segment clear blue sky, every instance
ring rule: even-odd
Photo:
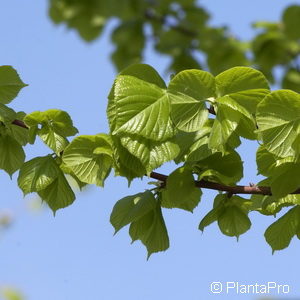
[[[57,212],[55,219],[49,209],[44,209],[39,213],[33,213],[26,208],[35,196],[31,195],[24,199],[16,184],[16,174],[12,181],[1,171],[0,176],[1,199],[0,210],[10,210],[15,217],[14,225],[0,237],[0,286],[13,285],[23,291],[27,300],[84,300],[88,299],[127,300],[154,300],[259,299],[252,295],[215,295],[210,293],[210,282],[238,281],[242,284],[263,284],[269,281],[291,285],[290,298],[300,297],[299,256],[299,241],[293,240],[289,248],[272,256],[270,248],[264,240],[263,234],[267,226],[274,221],[273,217],[264,217],[251,212],[252,229],[240,238],[237,244],[236,239],[223,236],[215,224],[207,228],[203,234],[197,230],[198,223],[211,207],[215,193],[205,192],[202,202],[193,214],[177,210],[163,210],[172,246],[167,252],[155,254],[146,262],[146,249],[138,242],[132,245],[126,228],[113,238],[113,229],[109,222],[109,216],[116,199],[147,189],[147,180],[134,182],[129,190],[125,180],[111,177],[107,180],[105,189],[93,187],[82,193],[78,193],[76,202],[72,206]],[[90,44],[83,43],[74,32],[53,25],[47,17],[47,1],[1,0],[0,5],[0,65],[12,65],[18,70],[23,80],[29,85],[12,104],[13,108],[27,112],[57,108],[68,111],[81,134],[92,134],[108,131],[105,112],[107,102],[106,98],[116,73],[108,59],[112,47],[108,38],[108,32],[97,42]],[[299,3],[299,1],[274,1],[202,0],[213,16],[212,24],[229,24],[236,35],[245,39],[253,34],[250,23],[255,20],[279,20],[281,8],[291,3]],[[254,161],[254,144],[248,144],[240,148],[245,164],[245,184],[256,181],[256,170],[251,165]],[[145,61],[163,72],[166,59],[156,57],[148,50]],[[40,142],[39,146],[27,146],[28,158],[49,152]],[[170,165],[163,170],[170,171]]]

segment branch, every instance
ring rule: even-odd
[[[212,190],[228,192],[232,194],[255,194],[268,195],[272,195],[271,190],[271,188],[266,186],[255,186],[257,185],[243,186],[239,185],[233,186],[229,186],[218,183],[208,181],[204,180],[199,180],[201,181],[195,181],[195,186],[201,188],[211,189]],[[159,173],[155,172],[151,172],[150,176],[151,178],[164,182],[165,184],[168,177],[169,176]],[[23,121],[19,120],[15,120],[11,123],[13,124],[20,127],[28,129],[28,127]],[[300,188],[298,189],[291,194],[300,194]]]
[[[28,127],[23,121],[19,120],[16,120],[12,121],[12,123],[13,124],[20,127],[27,129],[30,129]]]
[[[205,180],[201,180],[199,181],[195,181],[195,186],[201,188],[211,189],[212,190],[228,192],[231,194],[255,194],[268,195],[272,195],[270,187],[262,186],[250,185],[252,186],[239,186],[241,185],[233,186],[229,186],[213,182],[210,182]],[[156,179],[165,183],[168,177],[166,175],[154,172],[151,172],[150,177],[154,179]],[[300,189],[299,189],[294,192],[290,194],[300,194]]]

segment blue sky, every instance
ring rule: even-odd
[[[24,199],[16,184],[16,174],[12,180],[1,171],[0,176],[1,197],[0,210],[10,211],[15,218],[12,227],[0,236],[0,286],[13,285],[23,291],[27,300],[78,300],[93,299],[156,300],[245,299],[259,299],[252,295],[215,295],[210,292],[210,283],[214,281],[236,281],[242,284],[264,284],[269,281],[290,285],[291,291],[289,297],[300,296],[300,282],[297,258],[299,251],[299,241],[293,240],[289,248],[271,255],[271,250],[264,240],[263,234],[268,225],[274,221],[273,217],[265,217],[251,213],[252,229],[240,238],[237,244],[236,239],[223,236],[215,224],[207,228],[203,234],[197,230],[198,223],[211,207],[215,193],[205,191],[202,201],[193,214],[177,210],[163,210],[172,246],[168,251],[154,255],[146,262],[146,249],[138,242],[132,245],[126,228],[113,238],[113,229],[109,222],[109,216],[116,199],[147,189],[147,181],[136,180],[128,190],[126,180],[112,177],[108,179],[104,189],[93,187],[82,193],[78,193],[76,202],[71,206],[58,212],[55,218],[48,208],[36,213],[27,208],[36,196],[31,194]],[[109,42],[109,29],[101,39],[91,44],[84,44],[74,32],[53,25],[47,17],[47,1],[29,1],[11,0],[0,2],[0,65],[11,65],[16,68],[25,82],[29,84],[12,104],[13,109],[29,112],[57,108],[68,111],[81,134],[94,134],[108,131],[105,112],[108,93],[116,74],[108,58],[113,46]],[[278,20],[283,6],[300,1],[273,1],[203,0],[202,3],[211,11],[213,24],[230,24],[235,35],[246,39],[254,34],[249,24],[255,20]],[[255,158],[255,144],[248,143],[240,148],[245,165],[244,185],[256,180],[256,171],[252,164]],[[167,61],[147,51],[145,62],[151,64],[162,73]],[[27,146],[28,158],[39,155],[44,155],[49,152],[41,142],[37,146]],[[172,166],[168,164],[164,169],[168,173]]]

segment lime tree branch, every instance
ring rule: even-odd
[[[195,181],[195,185],[200,188],[204,188],[218,191],[222,191],[227,192],[231,194],[253,194],[272,195],[270,187],[262,186],[251,185],[247,186],[235,185],[237,186],[229,186],[218,183],[208,181],[204,180],[199,180],[201,181]],[[155,172],[151,172],[150,177],[157,180],[164,182],[166,182],[168,176],[166,175]],[[300,189],[298,189],[298,190],[292,193],[293,194],[300,194]]]
[[[244,186],[240,185],[232,186],[225,185],[218,183],[212,182],[205,180],[201,180],[199,181],[195,181],[195,186],[201,188],[209,189],[219,191],[227,192],[231,194],[254,194],[271,195],[271,188],[266,186],[257,186],[253,184],[254,185]],[[150,175],[151,178],[158,180],[162,182],[166,183],[168,176],[160,173],[155,172],[151,172]],[[28,129],[28,127],[23,121],[19,120],[15,120],[11,123],[13,124],[20,127]],[[298,189],[292,193],[290,194],[300,194],[300,189]]]

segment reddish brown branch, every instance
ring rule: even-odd
[[[195,181],[195,185],[200,188],[212,189],[213,190],[228,192],[231,194],[254,194],[271,195],[271,191],[270,187],[262,186],[239,186],[241,185],[233,186],[229,186],[213,182],[210,182],[205,180],[201,180],[199,181]],[[151,178],[156,179],[165,183],[168,177],[168,176],[159,173],[153,172],[150,175]],[[293,194],[300,194],[300,189],[298,189],[298,190],[292,193]]]
[[[28,129],[28,127],[23,121],[19,120],[15,120],[11,122],[13,123],[12,124],[16,125],[23,128]]]
[[[254,194],[271,195],[271,191],[270,187],[262,186],[250,185],[252,186],[240,186],[242,185],[230,186],[224,185],[219,183],[211,182],[205,180],[201,180],[199,181],[195,181],[195,186],[201,188],[211,189],[214,190],[227,192],[233,194]],[[168,176],[166,175],[155,172],[151,172],[150,177],[157,180],[164,182],[166,182]],[[19,120],[13,120],[12,124],[28,129],[28,127],[23,121]],[[290,194],[300,194],[300,189],[298,189],[292,193]]]

